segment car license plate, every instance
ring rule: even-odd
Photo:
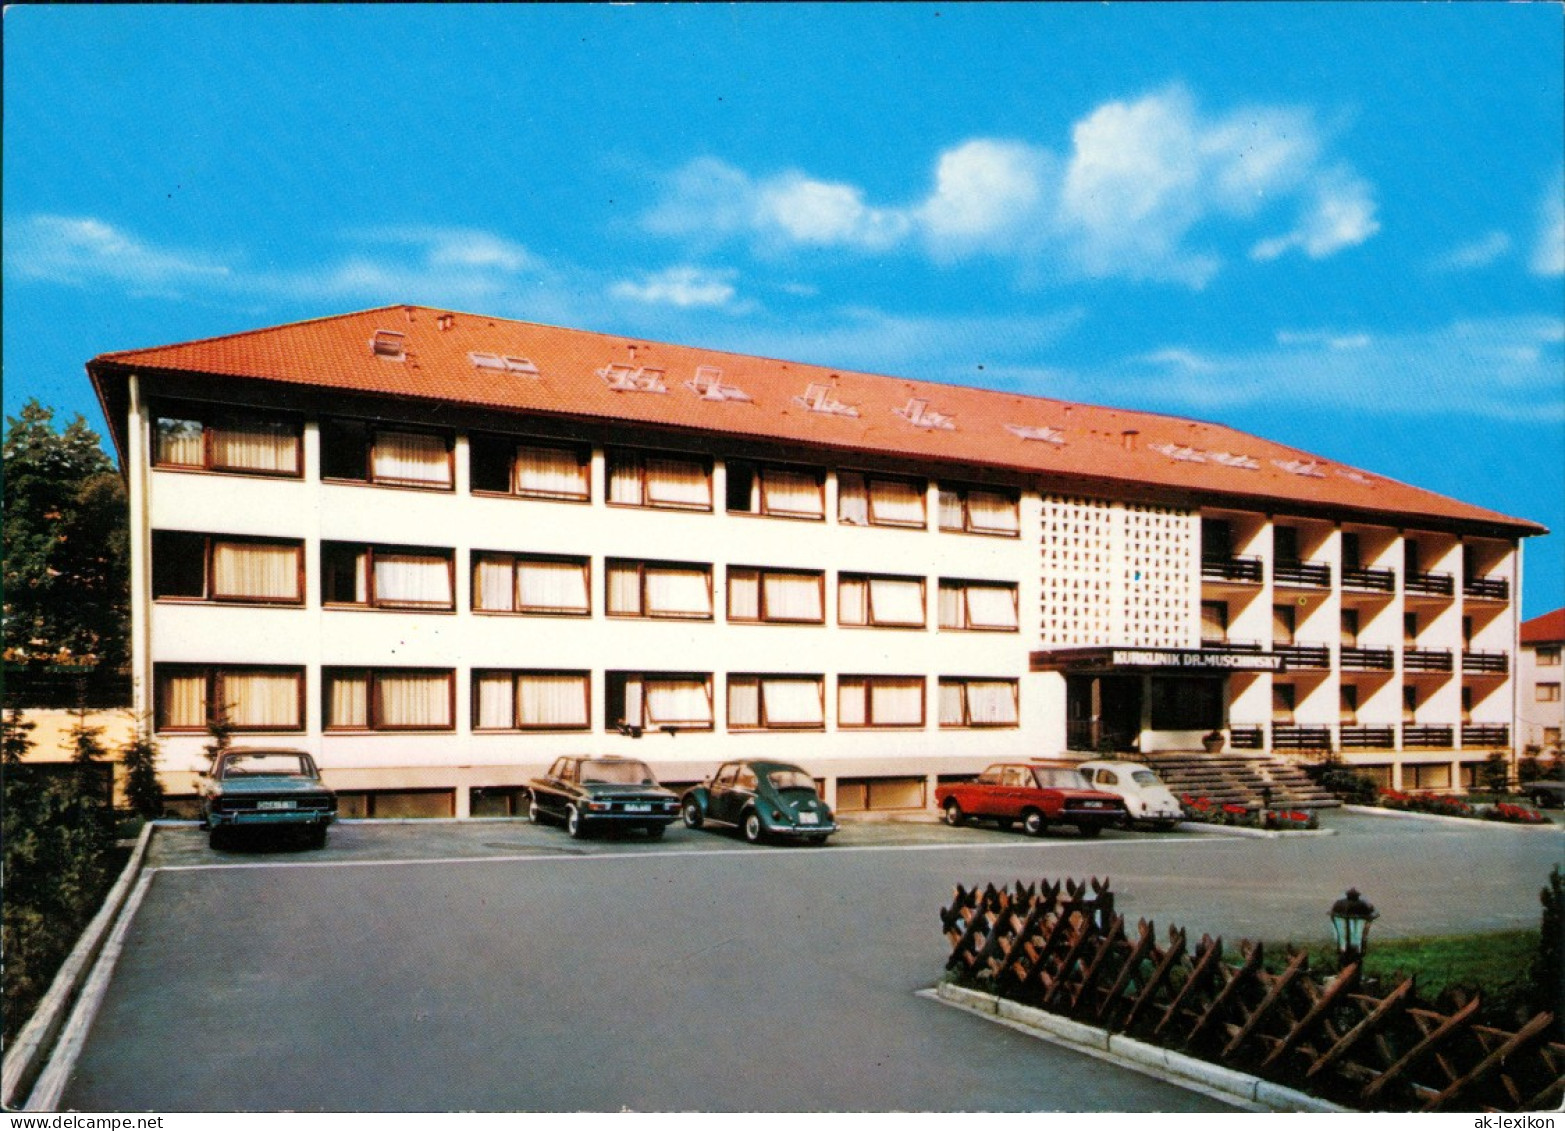
[[[643,813],[650,812],[651,808],[650,804],[645,804],[629,803],[624,806],[626,812]]]
[[[819,825],[819,819],[818,814],[811,812],[798,813],[798,820],[801,825]]]
[[[257,803],[257,810],[269,810],[273,811],[282,810],[294,810],[297,804],[292,800],[262,800]]]

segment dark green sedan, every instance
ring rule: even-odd
[[[599,827],[640,827],[653,837],[661,837],[668,825],[678,818],[679,804],[676,794],[660,786],[649,767],[639,760],[610,756],[569,756],[558,758],[544,777],[531,780],[528,787],[530,794],[529,816],[533,822],[560,821],[573,838],[579,838]]]
[[[225,847],[233,830],[265,829],[301,832],[313,847],[325,846],[328,826],[337,818],[338,803],[335,794],[323,784],[312,757],[305,752],[292,750],[233,749],[221,754],[207,772],[201,775],[198,790],[202,823],[208,830],[212,848]]]
[[[796,765],[767,761],[740,761],[723,764],[708,781],[685,792],[680,808],[687,827],[694,829],[710,823],[738,828],[747,841],[756,844],[766,839],[794,840],[817,846],[839,829],[831,810],[818,795],[813,777]]]

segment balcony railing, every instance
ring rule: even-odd
[[[1393,749],[1395,744],[1395,729],[1390,726],[1369,726],[1345,725],[1340,728],[1340,743],[1343,750]]]
[[[1346,590],[1353,590],[1391,593],[1395,591],[1396,578],[1393,569],[1344,568],[1342,572],[1342,587]]]
[[[1264,732],[1262,726],[1237,726],[1230,728],[1229,746],[1233,749],[1259,750],[1264,748]]]
[[[1322,726],[1305,726],[1274,724],[1272,728],[1272,746],[1274,750],[1311,751],[1330,751],[1332,747],[1330,729]]]
[[[1464,724],[1461,731],[1463,747],[1485,746],[1507,749],[1510,745],[1510,727],[1505,724]]]
[[[1465,597],[1477,599],[1505,601],[1509,599],[1509,580],[1504,578],[1472,577],[1464,580],[1463,593]]]
[[[1454,579],[1450,573],[1417,573],[1411,572],[1406,575],[1404,588],[1406,593],[1430,596],[1449,597],[1454,596]]]
[[[1260,584],[1263,580],[1263,567],[1260,558],[1214,558],[1202,559],[1202,576],[1204,580],[1238,582]]]
[[[1464,651],[1462,655],[1462,670],[1464,674],[1475,675],[1506,675],[1509,670],[1509,654],[1502,651]]]
[[[1453,657],[1449,651],[1404,647],[1403,652],[1403,670],[1409,672],[1453,672]]]
[[[1453,728],[1448,725],[1439,726],[1407,724],[1402,725],[1402,745],[1404,749],[1448,749],[1453,747]]]
[[[1317,588],[1331,588],[1331,568],[1329,564],[1313,562],[1279,561],[1273,564],[1273,578],[1275,584]]]
[[[1200,643],[1202,649],[1222,649],[1232,651],[1254,652],[1259,653],[1264,651],[1264,647],[1261,642],[1214,637],[1203,637]]]
[[[1394,670],[1395,662],[1393,649],[1385,648],[1345,647],[1340,650],[1340,666],[1343,671],[1357,671],[1388,672]]]
[[[1281,657],[1288,669],[1330,669],[1330,648],[1324,645],[1289,644],[1291,645],[1274,645],[1273,653]]]

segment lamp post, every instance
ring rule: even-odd
[[[1362,899],[1357,889],[1349,888],[1344,898],[1338,900],[1332,905],[1329,916],[1338,953],[1339,970],[1363,959],[1367,949],[1367,934],[1370,924],[1379,917],[1373,905]]]

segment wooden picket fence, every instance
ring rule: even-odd
[[[1185,929],[1171,926],[1161,944],[1152,921],[1140,920],[1132,932],[1116,909],[1107,878],[955,889],[952,905],[941,910],[942,927],[952,947],[947,966],[962,981],[1013,1000],[1256,1075],[1362,1110],[1523,1112],[1557,1109],[1565,1095],[1565,1044],[1552,1038],[1553,1014],[1539,1013],[1513,1032],[1478,1023],[1481,999],[1476,996],[1443,1013],[1418,997],[1411,978],[1388,989],[1366,984],[1356,964],[1338,974],[1312,975],[1305,952],[1287,950],[1281,971],[1267,970],[1262,944],[1243,941],[1226,958],[1223,939],[1204,936],[1191,948]]]

